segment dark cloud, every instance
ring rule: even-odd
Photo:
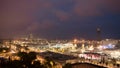
[[[57,18],[61,21],[64,21],[69,20],[70,15],[69,14],[69,13],[62,11],[58,10],[60,11],[56,11],[55,14]]]
[[[1,0],[0,3],[0,37],[3,38],[9,38],[14,36],[18,36],[22,34],[28,35],[26,34],[32,33],[39,36],[39,37],[50,38],[62,38],[64,39],[71,38],[74,36],[76,36],[94,39],[96,34],[95,29],[99,26],[104,30],[103,37],[106,37],[106,33],[107,34],[111,34],[110,37],[116,37],[120,38],[120,34],[119,36],[120,31],[116,29],[119,29],[120,15],[120,1],[118,0],[76,0]],[[115,23],[115,25],[112,24]],[[107,36],[108,38],[109,36],[109,35]]]

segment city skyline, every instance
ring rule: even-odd
[[[111,38],[120,39],[120,3],[119,5],[120,1],[118,0],[98,0],[100,1],[92,0],[49,0],[24,0],[20,1],[12,0],[1,0],[0,3],[0,38],[9,38],[18,37],[22,35],[27,35],[32,33],[34,36],[43,38],[52,39],[65,39],[78,38],[93,39],[97,39],[97,33],[96,29],[99,27],[101,30],[101,35],[102,39],[107,38]]]

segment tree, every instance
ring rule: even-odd
[[[34,61],[32,67],[35,68],[44,68],[44,66],[39,62],[41,61]]]
[[[25,52],[19,52],[18,55],[20,58],[21,63],[22,62],[23,67],[26,67],[31,68],[32,64],[32,63],[36,58],[36,53],[34,52],[27,53]]]
[[[45,68],[51,68],[56,65],[54,61],[49,57],[45,57],[46,62],[44,64]]]

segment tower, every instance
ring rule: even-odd
[[[99,28],[97,28],[97,43],[96,47],[100,46],[101,42],[100,44],[101,38],[101,29]]]
[[[28,37],[29,39],[33,39],[33,35],[31,33]]]
[[[97,41],[101,41],[101,29],[99,28],[97,28]]]

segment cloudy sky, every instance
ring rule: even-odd
[[[97,27],[101,28],[101,34],[102,38],[120,38],[120,0],[0,0],[0,38],[9,38],[16,37],[24,35],[27,35],[32,33],[34,36],[43,38],[52,39],[70,39],[75,37],[79,38],[92,39],[96,39],[96,29]]]

